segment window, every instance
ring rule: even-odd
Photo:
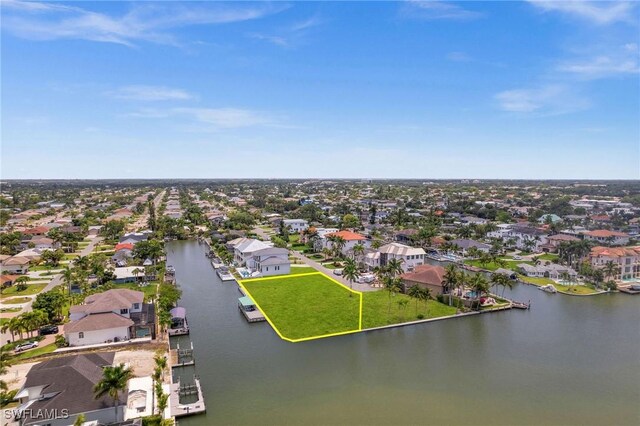
[[[140,304],[138,303],[134,303],[133,308],[134,309],[138,309],[140,308]]]
[[[84,333],[83,332],[79,332],[78,334],[78,338],[81,339],[85,338],[84,337]]]
[[[126,314],[128,313],[128,309],[125,308],[120,310],[120,314]]]

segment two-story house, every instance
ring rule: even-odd
[[[390,243],[381,247],[377,250],[366,254],[363,261],[369,271],[377,267],[385,267],[391,259],[396,259],[401,261],[403,272],[412,271],[416,266],[424,264],[426,252],[421,248],[416,248],[398,243]]]
[[[152,304],[144,304],[144,292],[127,289],[113,289],[100,293],[94,294],[86,297],[84,304],[70,306],[70,322],[64,327],[65,337],[70,346],[79,346],[103,343],[110,341],[126,340],[137,337],[155,336],[155,312]]]

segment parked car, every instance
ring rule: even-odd
[[[22,343],[22,344],[16,346],[15,348],[15,352],[20,352],[38,347],[38,343],[37,341],[33,341],[33,342]]]
[[[334,274],[339,276],[343,274],[343,270],[341,269],[334,269],[333,271],[333,275]]]
[[[54,325],[48,325],[39,329],[39,335],[43,336],[46,335],[53,334],[57,334],[59,329],[58,330],[58,326]]]
[[[517,255],[512,257],[514,258],[512,259],[517,260],[522,260],[522,257]]]

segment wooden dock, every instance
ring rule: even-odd
[[[195,359],[193,355],[193,344],[191,341],[191,347],[186,349],[181,349],[178,345],[176,349],[170,349],[170,364],[171,368],[182,367],[186,366],[195,365]]]
[[[266,319],[262,312],[257,308],[253,311],[245,311],[239,303],[239,309],[243,314],[249,323],[266,321]]]
[[[194,384],[189,384],[181,385],[179,381],[170,385],[169,406],[171,416],[177,418],[196,414],[205,413],[206,411],[202,389],[199,378],[194,376]],[[186,395],[197,395],[198,399],[196,402],[187,404],[180,404],[180,396],[184,396]]]

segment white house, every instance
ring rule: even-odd
[[[333,248],[332,237],[339,237],[343,239],[345,243],[341,250],[342,253],[346,255],[353,252],[353,249],[356,245],[361,244],[367,249],[370,245],[370,241],[364,236],[358,233],[346,230],[324,234],[323,236],[317,239],[317,243],[320,247],[320,249],[325,248]]]
[[[625,233],[607,230],[595,230],[593,231],[588,231],[583,233],[585,239],[589,240],[594,241],[601,244],[624,245],[628,244],[630,239],[629,235]]]
[[[246,261],[246,267],[254,271],[258,271],[263,276],[287,274],[290,272],[290,263],[288,250],[284,248],[271,247],[269,248],[264,248],[253,252],[251,256]]]
[[[307,221],[303,219],[283,219],[283,223],[285,227],[287,227],[292,231],[290,232],[298,233],[308,229],[309,225]]]
[[[527,226],[504,225],[499,225],[497,230],[487,234],[488,237],[501,239],[504,243],[512,242],[515,247],[521,250],[527,249],[536,252],[541,252],[541,246],[547,245],[548,241],[545,232],[539,229]]]
[[[267,243],[259,240],[248,238],[239,238],[228,242],[228,245],[233,248],[234,256],[234,261],[240,266],[247,266],[247,260],[251,258],[254,252],[273,247],[273,243]]]
[[[143,292],[126,289],[113,289],[105,292],[88,296],[83,305],[75,305],[70,307],[70,321],[64,328],[65,336],[70,346],[79,346],[103,343],[107,341],[127,340],[132,337],[132,328],[135,323],[132,319],[132,314],[138,314],[142,312],[144,296]]]
[[[560,280],[563,278],[563,274],[567,273],[574,281],[577,276],[577,272],[570,267],[552,263],[541,265],[531,265],[524,263],[522,263],[517,265],[520,270],[527,276],[532,277],[543,277],[555,280]]]
[[[381,247],[376,251],[371,252],[365,255],[363,262],[369,270],[373,270],[376,267],[385,267],[391,259],[397,259],[402,261],[402,266],[403,272],[412,271],[416,266],[424,264],[426,252],[421,248],[416,248],[398,243],[391,243]]]

